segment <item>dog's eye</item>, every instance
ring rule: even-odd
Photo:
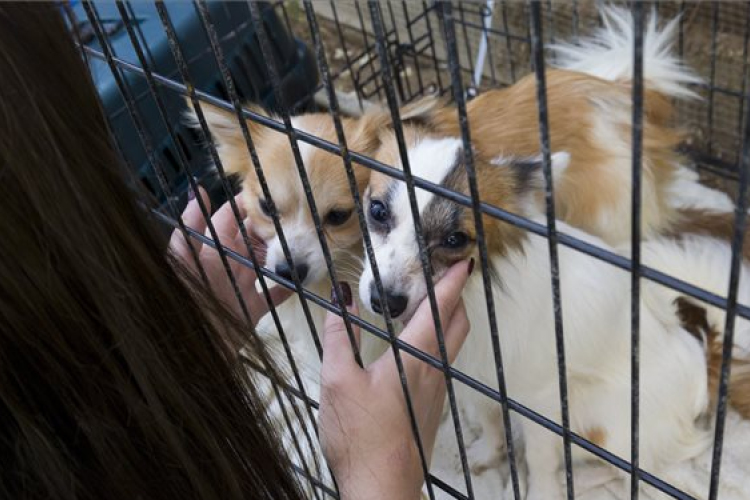
[[[459,249],[465,247],[469,241],[469,237],[466,233],[462,232],[455,232],[450,234],[444,238],[441,244],[444,248],[453,249]]]
[[[272,215],[272,211],[269,202],[265,199],[260,199],[259,204],[261,211],[267,216],[271,217]]]
[[[382,201],[376,200],[372,200],[369,209],[371,218],[377,222],[384,223],[388,221],[390,215],[388,209]]]
[[[352,210],[331,210],[325,217],[325,223],[334,226],[338,226],[343,224],[348,221],[352,214]]]

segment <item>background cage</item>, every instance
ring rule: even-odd
[[[200,138],[181,124],[184,96],[194,93],[197,98],[231,110],[238,99],[256,101],[283,114],[330,108],[335,114],[358,113],[376,104],[393,108],[434,92],[452,97],[459,105],[488,88],[508,86],[530,72],[543,79],[544,45],[589,32],[598,22],[598,2],[592,0],[532,2],[432,2],[411,0],[372,2],[350,0],[342,2],[281,2],[257,4],[213,2],[190,4],[89,3],[63,6],[100,90],[114,140],[127,164],[160,202],[161,221],[174,228],[191,177],[209,177],[211,158]],[[745,212],[748,150],[746,116],[750,4],[729,2],[675,2],[631,6],[642,14],[652,8],[664,19],[681,14],[678,51],[707,81],[696,89],[705,99],[678,104],[678,121],[688,132],[684,150],[694,159],[704,182],[737,197],[739,209]],[[582,446],[674,498],[692,498],[671,485],[642,471],[633,472],[629,462],[601,451],[559,424],[549,421],[491,389],[396,340],[397,347],[445,371],[447,379],[466,384],[501,403],[507,418],[508,411],[536,420],[564,437],[567,445]],[[634,276],[659,282],[728,310],[728,316],[750,318],[750,309],[737,303],[736,290],[724,299],[645,267],[569,237],[551,233],[552,246],[564,244],[633,272]],[[289,132],[296,139],[342,156],[346,160],[397,176],[399,172],[303,132]],[[429,490],[457,498],[473,497],[464,448],[459,443],[465,484],[456,486],[428,473]],[[465,198],[462,204],[546,236],[547,228],[510,218],[507,213]],[[715,462],[712,466],[711,498],[717,493],[726,402],[718,409]],[[316,486],[314,497],[336,494],[311,468],[299,463],[297,471]],[[212,181],[214,207],[236,189],[221,175]],[[338,306],[305,289],[298,293],[314,305],[339,312]],[[286,125],[244,110],[244,117],[283,132]],[[285,393],[290,398],[300,398],[308,408],[316,406],[301,388],[290,384]],[[286,286],[298,286],[265,269],[260,274]],[[734,255],[738,257],[744,229],[744,221],[735,234]],[[388,333],[351,318],[373,334],[388,339]],[[440,190],[415,178],[414,185],[441,194]],[[518,475],[511,457],[511,477]],[[634,107],[642,111],[642,101],[635,100]]]

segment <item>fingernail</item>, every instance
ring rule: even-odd
[[[351,287],[347,282],[343,281],[344,282],[340,282],[344,302],[347,307],[351,307],[353,304]]]
[[[474,267],[475,263],[475,259],[473,258],[471,258],[469,263],[468,270],[468,274],[469,276],[472,274]]]
[[[350,285],[347,282],[343,281],[338,283],[341,290],[343,303],[346,307],[350,307],[353,305],[352,298],[352,293]],[[331,292],[331,302],[336,302],[336,298],[335,287],[332,287]]]
[[[191,200],[195,199],[196,195],[197,194],[193,191],[192,186],[195,185],[197,190],[198,189],[200,188],[200,183],[198,177],[194,176],[192,176],[193,182],[191,185],[189,182],[188,191],[189,191],[188,195],[188,199]]]

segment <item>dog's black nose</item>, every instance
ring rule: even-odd
[[[284,278],[292,281],[292,272],[287,262],[283,262],[275,267],[275,273]],[[295,268],[300,281],[300,283],[304,282],[310,268],[305,264],[297,264]]]
[[[408,303],[408,298],[404,295],[395,294],[386,291],[386,302],[392,318],[396,318],[404,312]],[[370,288],[371,296],[371,307],[373,311],[381,315],[383,311],[381,298],[376,286],[373,283]]]

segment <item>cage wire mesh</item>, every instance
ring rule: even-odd
[[[323,311],[343,315],[354,347],[353,325],[386,342],[399,370],[403,370],[402,356],[413,356],[443,372],[447,391],[447,414],[438,439],[446,438],[455,474],[448,478],[433,466],[422,445],[407,383],[402,387],[425,478],[424,496],[434,498],[508,498],[523,498],[523,444],[517,438],[517,419],[530,419],[564,439],[564,490],[568,499],[576,496],[573,450],[581,448],[630,475],[631,499],[639,496],[642,484],[673,498],[718,498],[727,407],[727,390],[735,317],[750,319],[750,308],[739,303],[738,290],[745,225],[748,151],[746,99],[750,4],[730,2],[684,2],[627,3],[635,18],[634,53],[642,54],[644,20],[654,9],[664,21],[680,14],[677,51],[706,81],[694,88],[704,99],[678,102],[677,121],[686,131],[683,150],[693,159],[704,183],[728,193],[737,201],[736,225],[733,230],[730,287],[723,297],[640,264],[640,197],[644,107],[642,61],[636,56],[632,100],[633,253],[628,258],[555,229],[550,143],[545,86],[545,45],[591,33],[599,24],[600,3],[593,0],[532,2],[458,2],[394,1],[369,1],[303,2],[87,3],[63,6],[74,36],[100,90],[113,141],[128,166],[157,201],[153,213],[168,231],[176,229],[219,250],[226,273],[231,276],[230,260],[257,270],[260,288],[270,305],[271,284],[294,289],[305,328],[285,323],[284,312],[272,307],[268,322],[274,332],[265,339],[278,347],[279,360],[290,376],[280,385],[263,378],[264,366],[248,365],[266,383],[269,409],[277,417],[295,469],[311,498],[338,497],[338,489],[320,454],[317,439],[317,364],[323,352],[316,326]],[[683,295],[726,310],[714,444],[704,492],[689,493],[639,467],[639,386],[649,381],[638,380],[641,283],[659,283]],[[438,356],[429,355],[400,340],[386,303],[381,325],[345,312],[335,249],[330,249],[301,150],[313,147],[339,156],[356,209],[355,216],[380,297],[384,294],[354,169],[363,167],[405,182],[420,250],[420,260],[440,347]],[[567,247],[632,273],[632,395],[628,412],[632,412],[631,456],[617,456],[570,429],[564,329],[562,318],[558,250]],[[268,201],[285,259],[292,262],[292,252],[274,208],[267,174],[275,165],[260,164],[257,127],[272,129],[286,136],[334,290],[332,301],[317,289],[303,286],[304,276],[293,265],[286,275],[264,267],[241,223],[248,259],[224,246],[210,220],[211,208],[198,196],[200,208],[209,225],[206,236],[184,225],[179,216],[189,188],[210,187],[213,208],[227,199],[238,222],[243,217],[234,197],[239,189],[215,147],[202,106],[211,105],[232,114],[264,197]],[[553,420],[508,397],[498,336],[502,335],[503,319],[494,314],[492,265],[482,221],[487,216],[547,238],[552,280],[561,419]],[[416,206],[417,191],[427,191],[468,208],[474,220],[497,379],[480,381],[449,365],[437,307],[429,255]],[[536,223],[479,199],[466,106],[471,98],[491,88],[510,86],[526,75],[534,74],[546,200],[547,224]],[[411,174],[400,116],[402,106],[432,93],[444,95],[456,104],[469,188],[468,196]],[[507,448],[500,464],[502,482],[477,487],[484,474],[473,470],[466,444],[472,432],[456,387],[467,388],[493,401],[503,416],[503,439]],[[350,150],[343,119],[376,109],[388,110],[398,142],[403,170]],[[330,113],[335,140],[328,140],[297,128],[293,116],[315,110]],[[197,130],[188,127],[182,116],[187,98],[196,114]],[[271,117],[243,104],[255,101],[276,114]],[[238,302],[245,303],[235,285]]]

